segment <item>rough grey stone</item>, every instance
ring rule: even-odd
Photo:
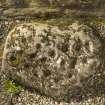
[[[41,93],[54,98],[55,99],[60,100],[64,100],[68,101],[70,97],[71,94],[78,91],[80,89],[77,87],[82,87],[82,81],[89,77],[97,72],[97,70],[101,69],[101,67],[102,56],[100,56],[104,53],[99,51],[102,49],[102,45],[100,40],[99,40],[98,36],[96,36],[91,28],[87,26],[82,24],[74,23],[72,25],[64,26],[61,28],[56,26],[52,26],[47,24],[35,23],[24,23],[24,24],[16,26],[8,35],[5,45],[3,56],[2,66],[2,70],[5,74],[7,77],[19,82],[20,83],[27,87],[29,87],[39,91]]]

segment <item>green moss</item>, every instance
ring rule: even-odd
[[[12,81],[11,80],[7,80],[4,82],[5,88],[5,90],[9,93],[15,93],[19,92],[23,90],[23,87],[20,86],[16,84]]]

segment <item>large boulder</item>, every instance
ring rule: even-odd
[[[86,25],[82,24],[80,24],[76,22],[71,25],[67,25],[62,27],[54,26],[46,24],[36,23],[25,23],[17,26],[8,34],[5,45],[3,56],[2,67],[2,71],[5,75],[6,77],[15,81],[23,85],[28,88],[31,88],[47,96],[53,97],[55,99],[60,100],[64,100],[69,101],[72,94],[75,94],[80,90],[76,88],[79,87],[79,88],[83,87],[83,81],[90,77],[90,76],[95,75],[95,73],[101,69],[102,57],[103,54],[102,49],[102,44],[96,33],[94,33],[94,30]]]

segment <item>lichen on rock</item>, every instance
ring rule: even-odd
[[[69,100],[69,94],[73,89],[74,88],[79,86],[80,88],[82,85],[82,81],[92,75],[98,70],[96,69],[100,69],[101,61],[101,54],[104,53],[99,51],[103,48],[101,42],[97,36],[96,36],[91,28],[83,24],[75,23],[71,25],[65,26],[64,29],[60,29],[60,27],[46,24],[36,23],[25,23],[15,27],[8,35],[5,46],[3,56],[2,66],[2,70],[7,77],[19,82],[20,83],[27,87],[29,87],[39,91],[41,93],[54,98],[54,99],[61,100]]]

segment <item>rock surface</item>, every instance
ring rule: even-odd
[[[104,105],[105,103],[105,54],[104,56],[105,48],[105,19],[104,21],[105,13],[105,0],[0,0],[0,105]],[[6,91],[5,85],[5,81],[9,81],[16,83],[26,89],[19,93],[11,93],[11,88],[15,89],[10,85]],[[4,58],[6,57],[7,61],[3,60],[3,66],[8,66],[3,68],[1,72],[1,63],[3,56],[3,51],[5,43],[5,39],[10,48],[9,52],[4,51],[6,55]],[[91,21],[87,22],[89,26],[75,23],[74,25],[69,25],[76,19],[81,21],[81,18],[86,21],[89,19],[93,19]],[[45,44],[39,41],[43,37],[39,37],[39,33],[43,33],[46,37],[47,35],[49,43]],[[82,41],[77,39],[81,39],[81,33],[83,33],[82,35],[89,39],[89,44],[84,45]],[[67,46],[64,46],[69,43],[62,38],[66,39],[65,36],[70,37],[69,42],[70,46],[69,47],[70,52],[65,53],[65,50],[68,50]],[[47,61],[39,63],[41,61],[40,57],[38,58],[39,55],[43,55],[47,56]],[[90,24],[91,22],[96,21],[101,18],[103,18],[103,22],[96,24]],[[40,42],[41,48],[35,53],[37,45],[35,41]],[[50,53],[50,48],[56,50],[55,55],[58,54],[54,59],[52,51]],[[19,33],[18,34],[19,29],[21,34],[26,40],[22,41],[22,39],[18,37]],[[18,24],[23,23],[24,20],[25,25],[19,25],[14,28],[13,27]],[[59,41],[64,44],[60,44],[59,50],[57,46]],[[13,38],[10,31],[9,36],[8,33],[11,29],[13,33]],[[33,38],[24,37],[29,34]],[[51,40],[56,33],[57,35],[55,39]],[[1,78],[5,76],[1,73],[4,73],[8,78]],[[35,67],[33,65],[38,57]],[[63,66],[61,66],[62,62],[62,59],[64,59]],[[62,52],[62,47],[66,48]],[[12,39],[15,39],[10,42],[7,42]],[[89,67],[94,69],[90,71]],[[36,36],[36,29],[38,34]],[[46,66],[49,68],[42,68]],[[98,17],[96,18],[92,18],[90,17]],[[40,23],[34,23],[38,21]],[[52,45],[54,41],[55,45]],[[11,47],[13,51],[11,53]],[[90,65],[89,62],[93,62]],[[74,27],[78,26],[77,29]],[[81,47],[80,50],[77,48]],[[54,71],[58,70],[57,73]],[[5,50],[7,49],[5,45]],[[4,71],[3,69],[8,69]],[[53,97],[56,101],[52,99]],[[14,40],[17,39],[17,42]],[[26,41],[24,45],[24,41]],[[41,67],[40,69],[37,67]],[[66,101],[70,103],[66,103]],[[50,23],[51,20],[51,26]],[[60,37],[63,36],[63,38]],[[22,44],[22,49],[21,45]]]
[[[102,44],[98,37],[99,36],[96,36],[91,28],[87,26],[82,24],[74,23],[71,25],[65,26],[60,29],[60,27],[48,25],[49,24],[33,23],[28,23],[20,25],[19,25],[14,28],[9,34],[6,41],[3,55],[2,70],[8,78],[10,78],[29,88],[32,88],[47,96],[53,97],[55,99],[68,101],[72,97],[71,94],[76,94],[79,92],[77,91],[73,91],[76,90],[78,86],[81,87],[83,85],[81,81],[83,81],[87,78],[96,73],[98,69],[101,69],[102,57],[103,52],[99,51],[102,50]]]

